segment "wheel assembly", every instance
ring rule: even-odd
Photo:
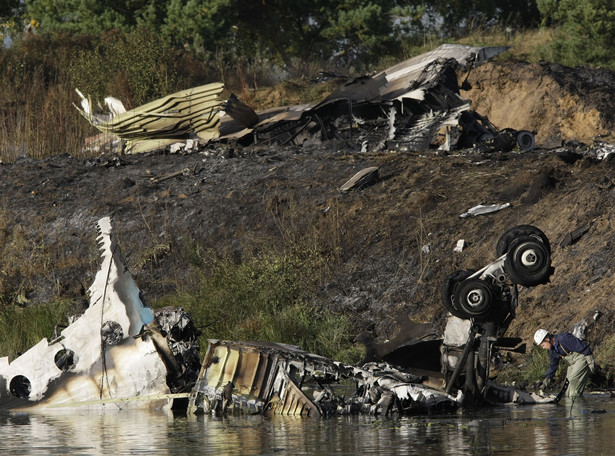
[[[544,243],[536,240],[533,236],[520,236],[513,240],[510,244],[504,263],[504,269],[510,280],[514,283],[524,286],[533,286],[548,283],[553,270],[551,264],[550,251]]]
[[[551,264],[551,248],[547,236],[539,229],[531,225],[520,225],[507,230],[496,243],[497,259],[477,271],[460,270],[448,276],[441,290],[442,299],[447,310],[457,318],[449,317],[442,346],[442,371],[446,380],[446,393],[451,394],[455,387],[462,392],[469,401],[480,398],[487,399],[491,392],[488,386],[494,347],[508,347],[497,342],[505,339],[503,335],[516,315],[518,300],[518,285],[528,287],[548,283],[554,269]],[[465,343],[462,354],[458,354],[465,339]],[[451,376],[448,368],[455,368]],[[470,322],[458,321],[459,318]]]
[[[459,284],[456,294],[456,299],[459,310],[471,318],[480,317],[484,316],[493,310],[496,297],[493,287],[486,281],[479,279],[468,279]]]
[[[459,270],[449,275],[442,286],[441,293],[442,300],[445,307],[453,316],[464,319],[470,318],[472,317],[462,310],[459,305],[457,299],[457,290],[462,282],[474,273],[474,271],[464,270]]]
[[[528,236],[534,238],[534,240],[541,242],[546,248],[549,254],[551,253],[550,243],[546,235],[537,227],[530,225],[519,225],[507,230],[499,239],[496,246],[496,255],[499,257],[505,254],[509,251],[509,247],[512,241],[521,236]]]

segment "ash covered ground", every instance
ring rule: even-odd
[[[62,155],[43,160],[19,159],[16,163],[0,165],[1,231],[4,262],[0,277],[5,291],[18,293],[26,305],[40,305],[56,295],[82,301],[98,267],[95,224],[100,217],[111,216],[126,261],[146,299],[174,293],[193,267],[185,252],[187,243],[229,251],[239,258],[246,244],[286,242],[290,232],[296,237],[316,233],[338,248],[342,262],[329,281],[321,286],[314,305],[354,315],[356,334],[368,331],[377,339],[391,338],[397,330],[395,318],[401,311],[417,322],[432,324],[435,331],[442,331],[446,318],[439,291],[445,278],[456,269],[476,269],[495,259],[496,244],[501,234],[517,224],[537,225],[550,238],[555,271],[550,284],[520,291],[518,315],[506,335],[525,337],[529,343],[538,325],[559,333],[585,320],[590,344],[607,346],[615,342],[612,326],[615,318],[613,237],[615,185],[615,160],[603,155],[611,146],[593,141],[598,135],[605,142],[613,141],[615,75],[605,70],[574,69],[546,64],[493,62],[473,70],[468,79],[473,89],[460,94],[473,101],[472,107],[501,128],[536,130],[538,147],[531,152],[483,153],[468,150],[446,153],[430,150],[419,153],[397,147],[374,153],[359,153],[334,140],[311,147],[249,148],[210,145],[190,154],[151,153],[138,155],[104,155],[90,160]],[[362,189],[342,193],[338,188],[355,173],[369,166],[379,166],[379,181]],[[487,215],[460,219],[460,215],[475,205],[511,203],[509,208]],[[573,244],[560,245],[568,234],[583,227],[587,229]],[[452,252],[459,238],[468,244],[461,254]],[[599,364],[610,364],[606,351]],[[37,250],[46,251],[45,258],[37,257]],[[18,251],[23,255],[17,259],[10,253]]]

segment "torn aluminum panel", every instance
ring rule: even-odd
[[[94,114],[91,101],[77,90],[81,100],[81,107],[75,106],[90,123],[102,132],[115,135],[125,141],[126,152],[135,153],[164,148],[169,145],[191,138],[199,138],[205,141],[219,137],[219,112],[224,105],[221,95],[224,88],[223,83],[213,83],[184,90],[164,97],[128,111],[122,112],[123,107],[110,97],[106,100],[109,114]]]
[[[459,253],[463,252],[463,251],[466,246],[465,240],[463,239],[459,239],[456,243],[455,247],[453,248],[453,252],[455,253]]]
[[[161,329],[173,333],[178,320],[183,320],[182,313],[167,312],[157,314],[141,301],[139,290],[124,264],[111,227],[110,219],[106,217],[98,221],[98,240],[103,261],[89,290],[90,307],[51,341],[45,338],[13,361],[5,357],[0,359],[0,408],[18,410],[39,410],[84,408],[89,409],[168,408],[176,396],[167,383],[168,376],[175,380],[174,391],[192,387],[186,367],[173,353],[194,351],[185,347],[181,350],[169,345],[170,338],[164,336]],[[190,341],[180,334],[175,330],[175,338]]]
[[[496,204],[486,205],[480,204],[469,209],[464,213],[460,214],[460,218],[466,218],[471,216],[475,216],[488,214],[502,210],[506,208],[510,207],[510,203],[506,203],[502,204]]]
[[[488,402],[492,404],[505,404],[528,405],[554,403],[560,402],[556,394],[545,394],[542,392],[530,392],[517,390],[512,386],[506,386],[498,385],[492,382],[488,382],[488,386],[485,399]]]
[[[511,48],[507,46],[485,47],[479,47],[456,44],[443,44],[433,50],[407,60],[391,67],[384,71],[387,81],[387,86],[384,91],[390,97],[395,95],[396,91],[396,87],[403,87],[407,85],[407,81],[417,79],[423,68],[435,61],[441,59],[454,59],[461,66],[465,68],[477,66]]]
[[[369,167],[365,168],[358,172],[342,185],[339,189],[341,191],[348,191],[352,189],[361,189],[371,185],[378,180],[378,167]]]
[[[326,100],[341,99],[349,99],[356,103],[400,100],[409,98],[421,101],[426,100],[429,90],[440,83],[438,72],[425,71],[438,62],[453,61],[458,65],[464,68],[478,65],[491,58],[509,49],[509,47],[477,47],[453,44],[443,44],[433,50],[406,60],[370,77],[360,77],[346,84],[331,94]],[[446,72],[443,76],[449,79],[441,82],[454,89],[457,85],[457,76]]]
[[[461,395],[454,397],[441,391],[422,384],[420,378],[400,371],[384,363],[369,363],[360,368],[350,366],[302,351],[298,347],[274,343],[254,342],[238,342],[210,340],[208,350],[197,382],[189,401],[189,413],[247,413],[251,414],[268,412],[282,415],[313,416],[360,413],[373,414],[393,414],[423,413],[456,409],[462,399]]]
[[[323,358],[305,353],[297,347],[278,344],[228,342],[215,340],[210,340],[201,371],[193,393],[190,399],[189,412],[224,412],[230,408],[251,414],[264,412],[267,407],[272,407],[279,413],[284,414],[321,416],[323,413],[322,409],[295,386],[303,381],[307,371],[320,372],[323,377],[330,376],[339,377],[338,367],[333,363]]]
[[[411,150],[423,151],[440,142],[447,151],[457,147],[479,147],[483,150],[509,150],[517,146],[527,151],[534,145],[532,132],[517,132],[510,129],[499,131],[484,117],[470,111],[470,102],[460,97],[456,71],[460,68],[470,68],[508,49],[508,47],[480,47],[446,44],[431,51],[400,63],[372,76],[362,76],[349,81],[318,104],[291,107],[286,110],[278,111],[275,117],[258,115],[259,122],[249,129],[227,117],[222,123],[220,140],[233,140],[243,145],[256,144],[301,145],[336,139],[345,142],[349,147],[366,152],[378,150],[395,145]],[[440,138],[443,128],[448,132],[445,139]]]

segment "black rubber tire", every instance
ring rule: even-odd
[[[441,295],[444,306],[451,314],[459,318],[466,319],[471,318],[471,316],[462,311],[458,306],[456,293],[458,288],[461,283],[476,271],[464,270],[458,270],[447,277],[441,289]]]
[[[495,293],[492,285],[485,281],[480,279],[467,279],[458,286],[456,293],[456,301],[460,310],[471,318],[475,318],[485,316],[493,310],[494,306],[497,301]]]
[[[553,270],[551,263],[550,253],[545,244],[537,240],[532,236],[521,236],[516,238],[510,243],[509,248],[504,261],[504,270],[513,283],[528,287],[548,283]]]
[[[532,151],[535,147],[535,138],[533,133],[526,130],[522,130],[518,132],[516,139],[517,144],[522,151],[527,152]]]
[[[551,253],[551,249],[549,241],[546,235],[537,227],[530,225],[519,225],[507,230],[499,239],[496,246],[496,254],[498,258],[500,257],[509,251],[509,246],[513,240],[521,236],[530,236],[543,243],[546,247],[550,256]]]

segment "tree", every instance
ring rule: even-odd
[[[205,52],[215,52],[215,48],[223,48],[230,43],[235,52],[254,53],[256,43],[285,65],[291,67],[298,61],[326,59],[332,56],[350,56],[351,60],[364,59],[371,55],[376,56],[386,49],[390,49],[394,40],[392,15],[397,4],[397,0],[260,0],[170,0],[167,19],[163,28],[164,35],[177,44],[188,45]]]
[[[113,29],[129,32],[139,26],[145,26],[155,33],[160,33],[168,43],[176,47],[192,49],[207,59],[247,59],[256,58],[269,59],[288,69],[299,66],[302,62],[327,61],[345,65],[374,63],[383,55],[395,54],[401,48],[400,44],[429,33],[443,36],[464,32],[478,24],[500,23],[528,25],[538,23],[536,0],[130,0],[26,0],[27,18],[38,21],[41,31],[66,31],[70,33],[100,34]]]
[[[238,22],[236,9],[232,5],[232,0],[170,0],[167,5],[167,14],[161,29],[163,35],[168,42],[183,47],[188,47],[202,53],[212,53],[217,43],[224,42],[232,36],[232,27]]]
[[[446,34],[458,35],[480,26],[486,26],[496,24],[521,28],[527,28],[537,26],[540,21],[540,15],[537,7],[536,0],[435,0],[422,2],[426,8],[427,14],[434,26]]]
[[[538,0],[537,2],[544,24],[555,26],[558,33],[552,47],[554,54],[554,59],[568,65],[587,64],[602,64],[610,62],[611,65],[615,64],[613,53],[615,49],[615,0]]]
[[[3,0],[0,4],[0,48],[2,47],[5,37],[19,29],[20,17],[23,7],[21,0]]]
[[[402,22],[399,18],[401,12],[414,12],[416,0],[158,0],[26,0],[27,17],[38,20],[41,31],[59,31],[96,34],[115,29],[127,32],[138,26],[148,26],[152,31],[161,33],[169,43],[182,47],[188,47],[211,57],[221,50],[249,55],[256,52],[263,52],[290,68],[298,61],[324,59],[335,56],[346,62],[376,60],[380,54],[393,48],[396,38],[396,26]],[[418,24],[418,18],[415,14],[404,18]]]
[[[20,10],[22,6],[20,0],[4,0],[0,4],[0,19],[6,20],[15,16]]]
[[[161,25],[166,11],[166,2],[161,2],[154,0],[132,0],[128,1],[108,0],[26,0],[26,19],[36,20],[40,25],[40,29],[47,32],[62,31],[73,33],[98,34],[115,29],[129,31],[137,26],[142,25],[157,28]]]
[[[69,67],[69,72],[73,86],[83,89],[96,100],[100,100],[109,95],[120,98],[128,109],[178,90],[176,72],[173,65],[172,50],[159,35],[144,27],[139,27],[126,34],[118,30],[104,33],[94,46],[82,50],[74,54]]]

